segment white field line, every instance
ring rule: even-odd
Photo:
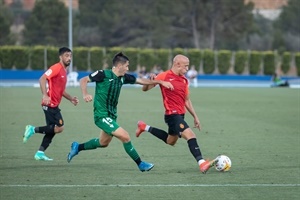
[[[49,184],[37,185],[17,184],[16,185],[12,184],[13,185],[0,185],[0,187],[21,187],[42,188],[74,188],[95,187],[299,187],[300,185],[300,184],[155,184],[151,185],[135,184],[105,184],[85,185],[53,185]]]

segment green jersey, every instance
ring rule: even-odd
[[[117,119],[117,106],[120,93],[123,84],[133,84],[137,81],[136,80],[135,76],[128,74],[123,75],[125,76],[117,76],[111,71],[113,70],[99,70],[92,73],[88,76],[91,82],[96,82],[95,94],[94,99],[94,116],[95,120],[100,117],[109,117],[113,119]]]

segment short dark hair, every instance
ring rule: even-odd
[[[72,52],[69,48],[65,47],[61,47],[59,50],[59,56],[60,56],[66,52]]]
[[[113,66],[114,66],[118,63],[122,63],[123,64],[127,62],[128,61],[129,61],[128,57],[126,56],[121,52],[120,52],[114,56],[113,61]]]

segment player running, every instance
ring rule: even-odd
[[[154,166],[153,164],[141,160],[141,158],[132,144],[128,132],[117,124],[117,107],[120,93],[123,84],[135,84],[135,83],[143,85],[155,84],[159,84],[168,89],[174,89],[171,83],[159,80],[152,80],[141,78],[135,78],[133,75],[127,74],[129,67],[129,59],[121,53],[118,53],[113,59],[113,65],[112,69],[100,70],[90,74],[89,76],[83,77],[80,81],[80,85],[84,100],[87,102],[91,102],[93,100],[92,95],[88,94],[87,87],[88,82],[96,82],[95,96],[94,101],[94,122],[101,130],[99,138],[95,138],[81,144],[74,142],[71,145],[71,150],[66,158],[69,163],[75,155],[84,150],[90,150],[98,148],[106,148],[112,140],[113,136],[121,141],[126,152],[137,165],[140,171],[150,171]]]
[[[67,69],[71,62],[72,54],[71,50],[67,47],[63,47],[59,49],[59,55],[60,61],[52,66],[41,76],[39,80],[42,93],[42,108],[44,112],[46,121],[46,126],[35,127],[31,125],[27,125],[23,137],[23,143],[26,143],[29,138],[35,133],[39,133],[44,134],[42,142],[38,150],[34,156],[35,160],[39,160],[52,161],[53,159],[46,156],[44,152],[48,148],[54,137],[56,133],[61,133],[64,129],[64,122],[59,105],[61,101],[62,97],[68,99],[72,104],[76,106],[79,102],[78,98],[67,93],[65,89],[67,81]],[[48,83],[48,89],[46,88]]]
[[[173,146],[177,142],[178,138],[182,137],[187,141],[190,151],[196,160],[202,173],[206,173],[215,163],[217,159],[211,160],[204,160],[201,153],[200,148],[197,142],[196,136],[192,129],[188,125],[184,119],[185,113],[187,109],[194,119],[194,126],[200,130],[201,128],[199,119],[194,109],[191,101],[189,97],[188,81],[184,75],[185,75],[188,70],[189,66],[189,60],[186,56],[182,55],[176,55],[173,60],[173,63],[171,69],[161,73],[156,76],[157,77],[152,76],[151,79],[171,82],[174,87],[174,90],[168,90],[164,87],[160,87],[163,99],[163,103],[165,108],[165,116],[164,118],[165,122],[168,126],[168,132],[165,131],[146,124],[145,122],[141,121],[138,122],[138,126],[136,132],[136,137],[139,137],[141,133],[145,131],[150,132],[154,136],[166,143]],[[143,85],[143,91],[147,91],[155,87],[155,84],[151,85]]]

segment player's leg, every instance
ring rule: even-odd
[[[154,166],[152,163],[147,163],[149,162],[142,161],[139,155],[134,147],[131,142],[130,137],[127,131],[121,127],[120,127],[111,133],[121,141],[126,152],[134,161],[142,172],[151,170]]]
[[[163,130],[149,125],[142,121],[138,121],[137,126],[136,133],[136,137],[138,137],[142,134],[141,133],[145,132],[145,131],[150,133],[159,139],[166,143],[167,143],[168,134],[167,132]]]
[[[193,132],[191,128],[188,128],[184,130],[181,135],[186,141],[187,139],[188,146],[190,150],[191,153],[196,160],[202,173],[206,173],[210,168],[211,167],[215,164],[216,160],[204,160],[203,156],[202,155],[200,147],[199,147],[195,133]]]
[[[51,143],[56,133],[56,131],[58,132],[62,132],[64,128],[64,123],[62,115],[59,108],[58,107],[54,108],[47,107],[43,106],[43,108],[47,125],[48,126],[42,127],[36,127],[36,132],[40,132],[43,134],[45,134],[42,141],[38,151],[36,152],[35,156],[34,156],[36,160],[53,160],[45,155],[45,153],[44,153]]]

